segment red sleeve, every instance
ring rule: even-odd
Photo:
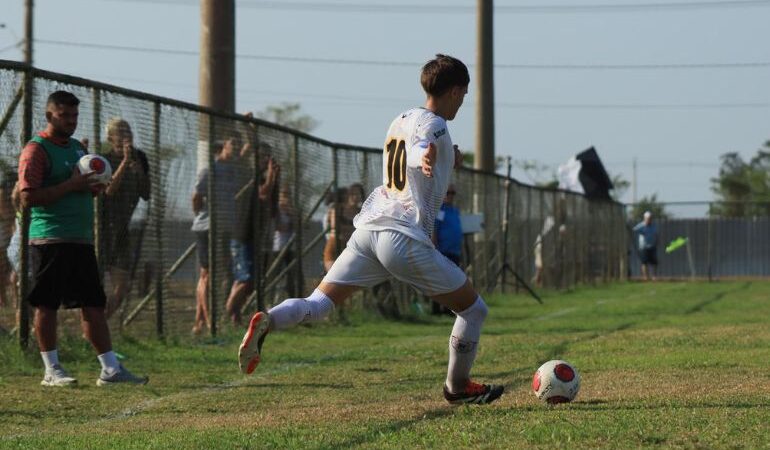
[[[47,170],[48,160],[45,150],[38,143],[31,142],[26,145],[22,151],[19,162],[19,187],[20,191],[35,189],[41,187]]]

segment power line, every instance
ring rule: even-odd
[[[755,109],[770,108],[770,102],[743,102],[661,104],[617,103],[542,103],[502,102],[496,101],[494,107],[506,109],[575,110],[684,110]],[[292,92],[244,88],[236,88],[239,93],[288,98],[297,98],[306,103],[334,105],[367,106],[404,105],[416,100],[413,98],[380,97],[366,96],[355,96],[336,94],[324,94],[301,92]],[[121,80],[153,85],[171,86],[193,90],[197,89],[197,85],[185,83],[101,74],[92,74],[103,80]]]
[[[702,109],[739,109],[770,108],[770,102],[723,103],[703,103],[699,104],[695,103],[671,104],[581,104],[577,103],[573,104],[553,104],[531,103],[516,103],[496,102],[495,107],[502,107],[524,109],[596,109],[619,110],[638,110],[642,109],[653,110]]]
[[[717,0],[715,1],[668,2],[654,2],[619,4],[580,4],[576,5],[560,4],[538,5],[496,5],[494,9],[495,13],[539,14],[550,13],[587,13],[610,12],[645,11],[653,12],[661,11],[738,8],[770,6],[770,0]],[[257,1],[253,2],[239,1],[237,7],[260,9],[309,12],[364,13],[384,13],[435,14],[475,14],[477,7],[461,5],[395,4],[335,3],[326,2],[268,1]],[[164,4],[186,6],[197,6],[197,1],[175,0],[110,0],[122,2]]]
[[[712,63],[641,64],[495,64],[495,69],[538,70],[667,70],[698,69],[753,69],[770,67],[770,61],[745,61],[744,62]],[[301,57],[247,54],[239,54],[235,57],[242,59],[298,63],[374,66],[395,67],[421,67],[424,63],[416,62],[331,58]],[[199,56],[198,51],[104,44],[42,39],[36,39],[35,42],[43,44],[94,49],[188,56]]]
[[[5,47],[0,48],[0,53],[16,48],[20,48],[20,47],[23,42],[24,41],[20,41],[16,43]]]

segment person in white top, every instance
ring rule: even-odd
[[[470,80],[467,68],[459,59],[439,54],[422,68],[421,83],[427,95],[424,107],[410,109],[396,117],[389,127],[384,144],[383,167],[383,183],[368,196],[354,222],[355,229],[346,247],[315,291],[308,298],[289,298],[266,312],[257,312],[252,318],[239,350],[239,366],[244,373],[252,373],[260,362],[262,345],[268,332],[290,328],[304,322],[320,321],[358,289],[372,287],[392,277],[411,284],[437,302],[451,309],[457,316],[449,341],[449,368],[443,391],[445,399],[451,403],[491,403],[502,395],[504,386],[475,383],[470,378],[470,371],[475,359],[482,324],[487,314],[487,307],[462,270],[440,253],[431,241],[435,219],[449,185],[452,170],[461,164],[462,156],[457,146],[453,145],[446,123],[454,119],[467,93]]]

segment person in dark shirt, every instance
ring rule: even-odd
[[[233,176],[239,188],[234,193],[230,202],[233,206],[233,216],[229,246],[232,265],[232,274],[233,282],[226,303],[226,312],[235,326],[239,326],[241,321],[241,311],[249,293],[253,289],[254,267],[254,255],[255,209],[259,203],[263,214],[273,215],[271,204],[280,173],[280,167],[274,159],[268,155],[263,159],[264,167],[260,164],[263,175],[258,188],[254,188],[252,173],[249,169],[254,163],[252,158],[251,163],[247,163],[253,156],[253,148],[251,143],[247,142],[241,148],[236,158],[241,161]],[[236,141],[231,139],[232,146],[236,146]],[[263,151],[268,147],[263,145]]]
[[[150,199],[150,188],[149,164],[146,154],[134,146],[132,129],[124,119],[112,118],[107,125],[107,140],[110,147],[109,153],[105,155],[111,165],[113,177],[105,192],[104,205],[102,213],[101,232],[103,239],[104,262],[110,275],[112,289],[108,296],[105,314],[109,319],[120,306],[129,291],[131,270],[134,264],[135,246],[139,245],[139,237],[137,233],[130,233],[129,227],[133,213],[140,199],[147,201]]]

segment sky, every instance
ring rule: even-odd
[[[498,0],[495,4],[494,34],[496,155],[547,165],[541,180],[579,151],[594,145],[610,173],[633,180],[632,161],[637,160],[637,197],[655,194],[664,201],[703,201],[713,199],[709,180],[718,174],[720,154],[737,151],[748,160],[770,137],[770,41],[766,38],[770,17],[770,0],[557,0]],[[257,111],[282,102],[297,102],[321,124],[311,133],[331,141],[381,148],[389,122],[401,111],[424,103],[419,81],[420,66],[439,52],[454,55],[470,65],[472,79],[465,105],[449,128],[454,142],[471,153],[475,140],[476,1],[469,0],[418,0],[387,2],[379,0],[236,0],[236,72],[238,112]],[[35,0],[35,65],[41,68],[93,79],[197,104],[200,10],[198,0]],[[21,50],[12,46],[23,36],[23,0],[1,0],[0,59],[22,60]],[[92,44],[172,50],[180,54],[93,48]],[[530,183],[530,175],[515,169],[515,178]],[[632,202],[631,188],[619,199]],[[355,63],[323,63],[316,59],[346,61]]]

